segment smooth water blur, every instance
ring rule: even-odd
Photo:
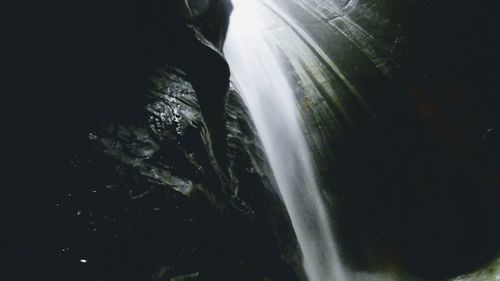
[[[261,13],[266,8],[259,0],[233,0],[234,8],[224,50],[226,58],[231,66],[233,83],[239,91],[248,107],[262,142],[276,181],[278,189],[289,215],[302,252],[304,269],[309,281],[343,281],[347,279],[337,251],[328,213],[316,180],[315,169],[311,153],[300,125],[301,117],[295,100],[294,91],[287,80],[286,74],[280,63],[276,54],[266,37],[268,27]]]

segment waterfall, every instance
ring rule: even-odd
[[[232,81],[241,94],[255,124],[273,173],[280,194],[289,215],[302,254],[304,270],[309,281],[346,281],[346,276],[337,251],[329,216],[316,179],[315,168],[311,154],[301,127],[301,118],[293,90],[275,52],[266,37],[266,23],[259,12],[266,8],[259,0],[233,0],[234,10],[232,15],[224,52],[232,70]]]

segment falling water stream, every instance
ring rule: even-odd
[[[224,51],[232,70],[232,81],[241,94],[255,124],[273,173],[280,194],[289,215],[302,254],[304,270],[309,281],[346,281],[346,275],[338,254],[327,209],[318,186],[312,156],[301,127],[301,118],[293,90],[275,52],[266,37],[266,22],[258,14],[266,7],[258,0],[233,0],[234,10],[232,16]]]

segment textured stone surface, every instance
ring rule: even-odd
[[[230,8],[227,1],[210,1],[225,8],[210,10],[205,1],[196,2],[194,17],[187,17],[184,0],[170,1],[104,1],[23,3],[22,14],[9,24],[13,38],[7,38],[7,63],[11,88],[6,93],[3,134],[6,170],[2,193],[2,253],[8,257],[0,270],[1,280],[213,280],[296,280],[296,275],[289,265],[298,265],[289,225],[264,173],[263,155],[240,99],[229,89],[228,70],[217,50],[222,44]],[[465,274],[457,279],[491,278],[496,263],[477,274],[466,274],[488,263],[498,251],[499,138],[498,91],[498,18],[494,4],[465,1],[379,1],[275,0],[292,20],[270,9],[267,14],[273,15],[273,42],[296,83],[298,97],[324,180],[325,192],[330,193],[343,252],[353,269],[406,271],[427,281]],[[207,47],[185,23],[188,18],[214,47]]]
[[[494,65],[499,61],[494,38],[499,32],[493,27],[497,23],[491,5],[470,5],[465,1],[378,1],[266,0],[262,17],[269,26],[269,41],[289,73],[289,79],[294,83],[310,142],[315,147],[326,193],[331,193],[330,203],[337,217],[335,221],[341,246],[348,261],[355,270],[384,270],[407,273],[426,279],[440,279],[472,271],[486,264],[498,253],[500,229],[494,217],[500,212],[493,198],[498,198],[498,146],[491,143],[498,138],[494,132],[500,120],[492,104],[498,104],[497,90],[499,82],[490,79],[498,72]]]
[[[54,280],[228,280],[297,280],[294,271],[284,260],[280,246],[293,247],[293,243],[279,242],[278,232],[290,230],[286,219],[264,173],[263,156],[247,113],[236,92],[229,89],[229,69],[217,47],[222,45],[230,7],[227,1],[211,1],[207,11],[190,20],[180,15],[184,1],[112,1],[104,3],[89,2],[59,7],[66,12],[52,18],[59,24],[43,30],[47,49],[40,45],[40,63],[33,66],[32,79],[35,90],[22,97],[31,99],[16,122],[15,154],[10,161],[17,184],[5,194],[6,234],[4,253],[9,257],[8,266],[2,267],[0,279],[25,280],[38,278]]]

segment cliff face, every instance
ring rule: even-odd
[[[31,161],[36,168],[31,178],[23,181],[22,188],[12,193],[16,200],[9,203],[8,252],[12,257],[11,266],[5,273],[9,280],[24,280],[37,277],[60,280],[294,280],[295,274],[282,258],[268,213],[282,214],[277,198],[269,189],[269,179],[264,176],[264,157],[245,108],[237,93],[229,87],[229,69],[220,51],[227,28],[230,6],[229,1],[165,1],[86,3],[69,12],[67,26],[60,26],[56,35],[67,34],[51,42],[58,55],[53,57],[54,70],[47,68],[47,78],[53,88],[35,112],[44,111],[48,120],[42,129],[33,128],[29,135],[46,136],[37,143],[36,152],[17,155],[17,162]],[[23,202],[24,208],[18,209],[15,202]],[[23,268],[31,268],[30,272],[23,272]],[[285,218],[280,224],[287,227]]]
[[[498,72],[495,66],[499,61],[496,25],[498,21],[494,14],[492,5],[470,5],[465,1],[400,1],[274,0],[262,19],[272,23],[269,44],[275,46],[295,86],[297,98],[308,128],[310,144],[316,148],[316,157],[325,192],[331,192],[331,206],[334,210],[337,235],[345,261],[360,272],[366,270],[403,272],[428,280],[440,280],[472,271],[486,264],[498,254],[500,231],[496,217],[500,210],[492,198],[498,198],[498,135],[495,128],[500,124],[497,112],[492,106],[498,104],[498,82],[491,80]]]
[[[110,120],[89,133],[85,148],[77,149],[69,161],[65,177],[65,194],[60,200],[59,211],[65,215],[65,227],[61,228],[64,243],[53,241],[64,250],[60,259],[67,263],[81,255],[88,262],[88,267],[69,267],[68,271],[89,278],[105,277],[112,280],[149,280],[150,276],[155,280],[196,280],[263,280],[265,276],[290,274],[281,259],[263,207],[264,202],[277,206],[276,199],[265,187],[261,170],[263,159],[243,105],[235,92],[228,92],[227,111],[223,123],[229,133],[227,139],[226,166],[219,165],[214,154],[212,137],[201,112],[195,91],[182,72],[169,68],[160,68],[151,78],[152,85],[144,110],[144,118],[128,121]],[[68,233],[66,228],[69,223],[74,229]],[[138,276],[131,278],[132,273]]]
[[[9,261],[0,271],[1,280],[297,280],[289,264],[298,263],[289,224],[276,195],[269,188],[262,151],[246,111],[238,95],[229,86],[229,69],[220,51],[227,28],[231,6],[228,0],[114,0],[104,1],[90,0],[82,2],[42,2],[24,7],[5,43],[18,43],[5,53],[13,87],[6,92],[3,133],[6,172],[2,187],[3,251]],[[285,64],[297,81],[297,94],[318,159],[326,193],[334,194],[331,203],[342,251],[351,268],[362,270],[401,270],[433,281],[472,271],[493,258],[500,249],[497,200],[499,192],[498,75],[498,21],[493,4],[475,5],[461,1],[379,1],[275,0],[289,15],[277,21],[282,26],[273,30]],[[314,40],[301,42],[300,28]],[[287,44],[290,38],[299,38],[300,45]]]

